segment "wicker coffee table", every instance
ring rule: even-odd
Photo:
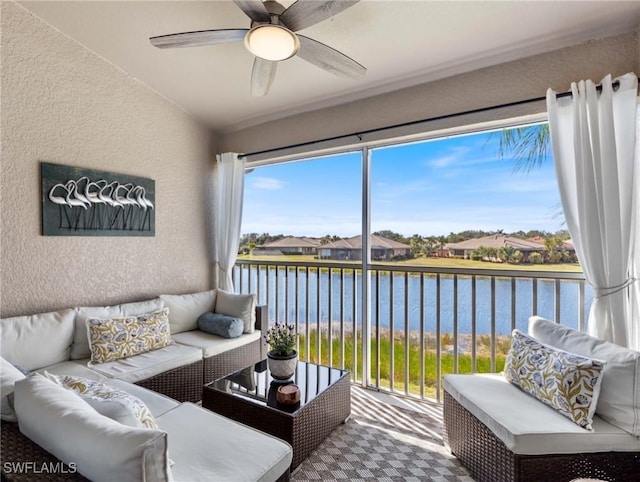
[[[283,384],[273,380],[267,367],[266,360],[263,361],[203,386],[202,403],[203,407],[277,437],[288,442],[293,448],[292,470],[296,467],[341,423],[345,422],[350,415],[350,384],[348,371],[328,367],[305,362],[299,362],[293,379],[287,383],[295,383],[300,389],[300,402],[292,406],[279,404],[276,399],[277,388]]]

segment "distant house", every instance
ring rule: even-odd
[[[505,235],[492,235],[479,238],[470,239],[457,243],[452,243],[446,244],[452,257],[470,258],[472,252],[481,247],[500,249],[506,247],[510,247],[520,251],[523,255],[523,260],[528,260],[528,256],[533,252],[537,252],[541,254],[544,252],[544,246],[538,243]]]
[[[568,240],[563,240],[562,243],[561,249],[566,250],[570,252],[575,254],[575,247],[573,241],[570,239],[566,239]],[[544,246],[546,239],[540,236],[536,236],[534,237],[527,238],[528,241],[532,241],[533,242],[538,243]]]
[[[315,255],[317,248],[321,244],[319,239],[314,238],[289,236],[257,247],[253,250],[253,255]]]
[[[564,249],[571,252],[575,255],[575,246],[572,240],[570,239],[566,240],[565,239],[562,243],[562,249]]]
[[[566,239],[568,240],[563,240],[559,250],[565,251],[569,253],[573,262],[577,262],[577,257],[574,244],[571,239]],[[532,237],[527,240],[534,242],[541,244],[543,247],[545,244],[545,238],[540,236]]]
[[[347,238],[329,242],[319,246],[317,251],[319,259],[338,260],[362,260],[362,236],[358,235],[351,238]],[[410,250],[410,246],[390,239],[375,235],[370,235],[370,241],[371,259],[376,261],[385,260],[391,260],[398,257],[405,257],[409,255]]]

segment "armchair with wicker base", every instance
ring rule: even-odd
[[[531,317],[529,325],[529,336],[549,349],[552,357],[555,350],[573,358],[578,357],[604,363],[599,382],[593,378],[586,378],[586,383],[599,383],[589,411],[591,423],[584,427],[568,417],[561,409],[553,408],[510,381],[503,374],[446,375],[444,381],[444,441],[451,451],[479,482],[571,481],[582,478],[620,482],[637,481],[640,473],[640,352],[623,348],[538,317]],[[565,380],[570,390],[559,389],[555,394],[566,394],[570,403],[582,410],[586,399],[576,398],[581,380],[576,377],[560,378],[551,371],[551,378]],[[552,382],[538,372],[541,363],[539,351],[530,366],[535,368],[532,378],[545,391]],[[505,374],[509,368],[509,356],[521,362],[528,355],[514,352],[514,344],[507,359]],[[556,363],[555,370],[564,370]]]

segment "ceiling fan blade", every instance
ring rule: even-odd
[[[358,79],[365,75],[367,69],[359,63],[338,51],[324,44],[302,35],[298,35],[300,46],[297,55],[301,58],[321,68],[339,76],[351,79]]]
[[[261,0],[234,0],[234,3],[252,20],[256,22],[270,22],[270,16]]]
[[[331,17],[343,11],[357,3],[360,0],[326,0],[322,1],[314,0],[297,0],[280,15],[280,22],[292,31],[298,31],[313,25]]]
[[[253,64],[251,79],[251,96],[263,96],[268,93],[275,76],[277,65],[277,61],[271,61],[256,57]]]
[[[170,48],[187,47],[202,46],[241,41],[242,41],[249,29],[221,29],[219,30],[211,30],[187,32],[151,37],[150,40],[151,44],[159,48]]]

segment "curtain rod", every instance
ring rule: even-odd
[[[362,140],[362,136],[387,130],[398,128],[407,127],[428,122],[438,121],[465,115],[475,114],[494,110],[522,105],[535,102],[546,101],[546,96],[544,96],[492,106],[474,109],[466,111],[432,117],[381,127],[345,134],[284,146],[258,151],[238,155],[239,159],[240,158],[271,153],[294,148],[309,146],[316,144],[344,139],[355,136]],[[568,91],[556,94],[556,98],[572,97],[572,92]],[[614,90],[620,86],[619,81],[615,80],[612,84]],[[602,85],[600,84],[595,87],[599,93],[602,89]]]

